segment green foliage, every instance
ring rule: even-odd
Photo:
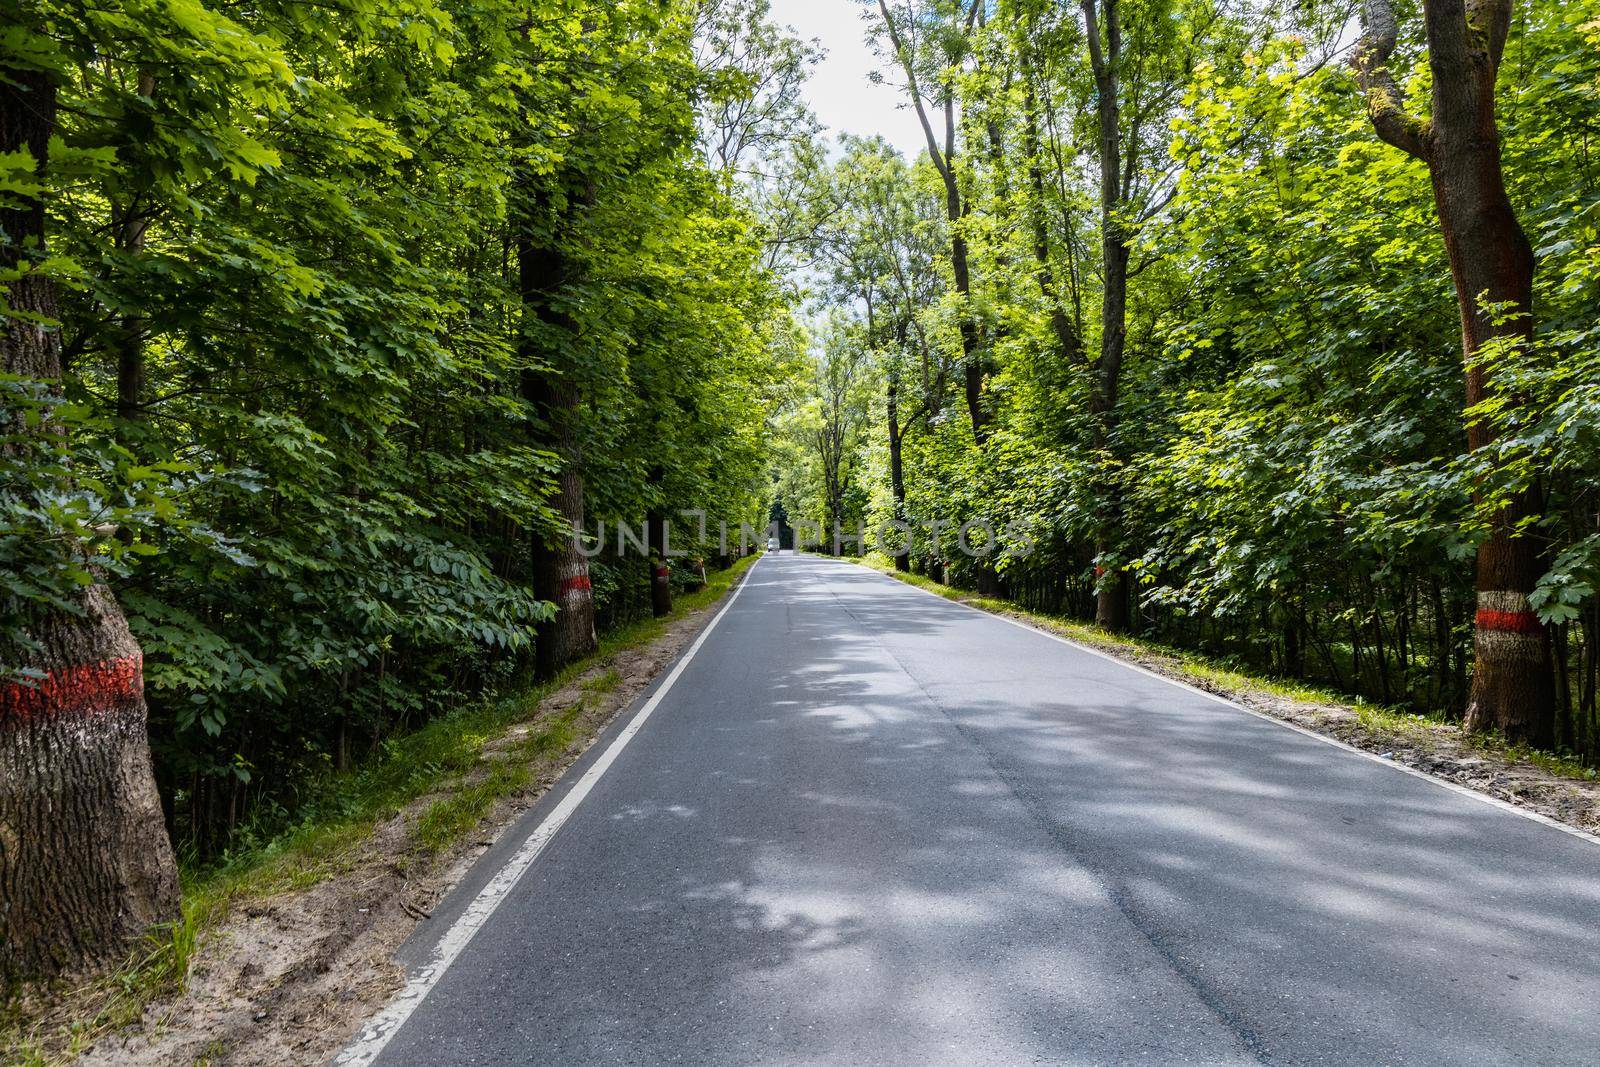
[[[556,610],[531,591],[531,545],[557,531],[549,501],[560,462],[522,386],[528,372],[570,373],[581,395],[580,448],[592,520],[637,519],[649,507],[698,508],[736,523],[764,512],[768,420],[788,369],[766,353],[787,328],[787,300],[771,274],[755,214],[738,183],[709,167],[696,130],[761,92],[767,66],[804,69],[808,51],[765,23],[762,5],[722,4],[725,29],[752,34],[758,48],[696,56],[697,3],[559,1],[529,12],[511,0],[386,0],[350,9],[297,4],[238,7],[202,2],[32,0],[0,39],[5,67],[49,70],[60,90],[59,126],[42,182],[25,152],[0,161],[0,197],[39,196],[47,209],[48,256],[34,249],[23,266],[57,279],[65,371],[61,385],[0,379],[8,418],[0,450],[0,638],[26,646],[27,621],[99,574],[111,582],[144,649],[157,775],[182,843],[201,856],[224,852],[235,835],[293,821],[308,783],[527,668],[539,628]],[[528,324],[512,244],[521,231],[575,265],[560,292],[541,294],[577,325],[568,333]],[[640,609],[647,575],[618,564],[596,578],[602,619],[622,624]],[[758,148],[794,135],[807,116],[788,105],[779,133],[747,122],[742,135]],[[4,663],[8,676],[38,676],[35,664]]]
[[[1427,167],[1378,139],[1346,59],[1349,11],[1316,4],[1121,2],[1116,188],[1105,205],[1099,81],[1078,6],[1011,0],[959,12],[941,2],[890,5],[915,62],[894,77],[937,102],[953,91],[961,218],[948,225],[928,158],[907,163],[853,143],[813,185],[836,221],[819,231],[819,253],[834,267],[817,296],[871,333],[871,430],[848,463],[864,476],[873,521],[893,515],[1026,528],[985,562],[966,559],[949,536],[915,563],[960,585],[1004,588],[1028,608],[1086,618],[1120,574],[1132,579],[1138,629],[1167,641],[1435,715],[1459,715],[1473,656],[1473,556],[1507,501],[1534,492],[1544,505],[1517,533],[1535,540],[1548,571],[1531,599],[1554,637],[1561,744],[1592,759],[1600,750],[1600,497],[1600,362],[1594,311],[1600,280],[1600,183],[1592,148],[1600,119],[1600,5],[1533,0],[1517,4],[1497,105],[1510,193],[1538,260],[1534,346],[1490,345],[1476,358],[1495,385],[1479,406],[1465,411],[1461,324]],[[969,310],[980,328],[990,433],[980,446],[965,424],[958,324]],[[1126,312],[1110,317],[1105,252],[1107,239],[1129,243]],[[1431,77],[1413,39],[1404,38],[1393,67],[1416,111]],[[956,236],[967,241],[975,280],[964,302],[941,255]],[[1106,403],[1105,339],[1125,330],[1114,405]],[[899,430],[905,500],[892,499],[888,459]],[[1493,425],[1494,447],[1467,450],[1468,424]],[[911,287],[903,249],[932,248]],[[920,417],[893,424],[888,389]],[[1097,5],[1101,49],[1106,48],[1107,5]]]

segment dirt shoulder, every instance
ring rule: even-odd
[[[1110,637],[1083,626],[1023,611],[1007,602],[981,597],[877,566],[879,571],[949,599],[1053,633],[1161,675],[1223,697],[1256,711],[1383,757],[1426,774],[1500,800],[1579,830],[1600,835],[1600,783],[1591,772],[1554,756],[1512,748],[1491,739],[1472,737],[1456,724],[1337,699],[1334,695],[1253,677],[1205,663],[1196,657],[1140,642]]]
[[[544,793],[687,646],[748,571],[741,571],[724,594],[672,620],[647,642],[600,656],[543,699],[523,720],[482,741],[472,766],[433,792],[414,799],[306,871],[304,886],[231,899],[224,914],[199,935],[183,990],[150,1001],[136,1020],[109,1032],[88,1031],[86,1021],[104,1013],[104,978],[29,1010],[26,1045],[6,1051],[5,1062],[31,1064],[74,1062],[93,1065],[220,1065],[288,1067],[326,1063],[404,983],[394,952],[481,855]]]

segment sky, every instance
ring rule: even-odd
[[[829,128],[833,137],[842,131],[863,136],[880,134],[910,158],[925,148],[924,137],[913,110],[900,106],[905,97],[894,78],[874,85],[868,75],[880,65],[866,40],[867,24],[862,21],[860,0],[772,0],[772,22],[793,27],[799,37],[818,40],[828,54],[815,69],[807,87],[807,98],[821,122]]]

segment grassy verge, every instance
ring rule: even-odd
[[[1564,755],[1542,751],[1491,736],[1467,734],[1454,720],[1379,705],[1291,679],[1273,678],[1247,673],[1197,653],[1137,638],[1110,634],[1073,619],[1027,611],[1005,599],[984,597],[935,582],[924,576],[895,571],[891,558],[874,553],[859,561],[903,582],[980,609],[1021,619],[1029,624],[1099,650],[1130,659],[1179,680],[1220,695],[1240,698],[1269,697],[1298,704],[1349,708],[1364,730],[1374,738],[1414,744],[1444,728],[1453,731],[1460,739],[1486,755],[1509,762],[1531,764],[1554,776],[1583,781],[1600,781],[1600,772]]]
[[[752,556],[708,577],[705,588],[676,598],[672,615],[638,621],[603,635],[598,651],[547,681],[439,716],[412,733],[389,740],[371,761],[320,782],[300,824],[211,868],[183,870],[184,903],[180,920],[152,932],[121,966],[76,988],[63,987],[0,1004],[0,1062],[37,1067],[69,1061],[99,1036],[136,1022],[153,1002],[181,991],[201,938],[239,903],[310,887],[352,865],[376,827],[419,799],[440,793],[412,827],[413,854],[398,861],[429,860],[473,832],[497,801],[528,789],[540,761],[557,756],[579,740],[581,715],[623,682],[615,669],[584,679],[579,701],[535,722],[542,700],[580,679],[606,658],[649,644],[677,621],[720,600],[756,561]],[[46,1000],[81,1006],[69,1021],[45,1021]],[[506,744],[512,729],[532,721],[529,730]]]

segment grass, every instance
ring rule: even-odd
[[[933,581],[926,576],[897,572],[890,557],[874,553],[859,561],[900,581],[985,611],[1017,617],[1037,627],[1091,647],[1116,654],[1158,659],[1164,673],[1204,689],[1224,695],[1265,695],[1300,704],[1351,709],[1363,730],[1377,740],[1420,745],[1446,729],[1484,755],[1511,763],[1529,763],[1554,776],[1581,781],[1600,781],[1600,772],[1569,756],[1543,751],[1493,735],[1467,734],[1458,723],[1443,716],[1424,715],[1398,708],[1383,706],[1294,680],[1250,674],[1197,653],[1138,638],[1110,634],[1074,619],[1024,610],[1008,600],[980,596]]]
[[[486,772],[460,784],[431,805],[419,819],[415,829],[416,840],[429,854],[436,854],[451,846],[479,824],[496,802],[527,790],[533,780],[535,767],[541,761],[564,752],[579,739],[578,719],[595,703],[589,692],[586,696],[568,707],[537,731],[533,731],[503,755],[486,758]]]
[[[1586,766],[1578,759],[1564,754],[1548,752],[1530,747],[1524,743],[1511,743],[1498,738],[1473,735],[1470,741],[1473,745],[1507,759],[1531,763],[1558,777],[1587,781],[1600,781],[1600,768]]]
[[[353,865],[375,828],[413,802],[435,793],[441,794],[417,820],[412,838],[424,859],[440,853],[473,832],[498,800],[528,789],[541,762],[557,757],[580,739],[582,715],[624,682],[616,668],[582,680],[580,699],[508,746],[497,745],[512,728],[533,719],[545,697],[571,684],[605,658],[644,646],[664,634],[673,623],[720,600],[756,560],[750,556],[723,572],[709,575],[705,588],[676,598],[672,615],[628,624],[603,636],[597,653],[573,664],[553,678],[499,698],[453,710],[406,735],[387,741],[374,759],[323,781],[300,824],[264,843],[232,855],[221,865],[183,870],[183,911],[177,922],[153,930],[123,964],[81,986],[51,989],[57,1001],[84,1008],[69,1021],[45,1025],[17,1000],[0,1001],[0,1056],[8,1067],[48,1067],[69,1061],[100,1036],[136,1022],[156,1001],[182,991],[200,940],[240,902],[308,888]]]
[[[105,1032],[131,1024],[141,1017],[150,1003],[164,995],[181,991],[195,953],[208,905],[204,901],[185,899],[179,920],[153,929],[136,945],[122,965],[75,988],[57,988],[58,994],[93,1006],[83,1017],[59,1023],[51,1030],[48,1049],[37,1026],[30,1026],[21,1005],[10,1003],[0,1006],[0,1050],[8,1067],[49,1067],[72,1060]]]

